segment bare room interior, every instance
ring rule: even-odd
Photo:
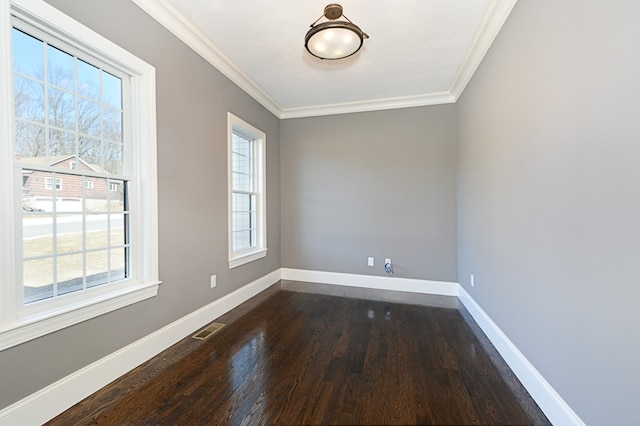
[[[637,423],[640,335],[634,297],[640,294],[640,48],[640,4],[617,0],[606,2],[568,0],[342,1],[231,2],[220,0],[7,0],[1,2],[0,74],[0,245],[0,425],[75,424],[487,424],[622,425]],[[327,53],[315,36],[337,25],[352,37],[349,52]]]

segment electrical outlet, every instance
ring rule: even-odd
[[[384,271],[388,274],[393,275],[393,267],[391,263],[391,259],[386,257],[384,267]]]
[[[211,288],[215,288],[217,284],[217,280],[216,275],[212,275],[210,281]]]
[[[472,274],[470,274],[470,283],[471,287],[474,287],[475,286],[474,279],[474,275]]]
[[[368,257],[368,266],[370,267],[374,266],[374,257]]]

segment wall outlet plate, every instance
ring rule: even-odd
[[[374,266],[374,257],[368,257],[368,266]]]
[[[210,280],[210,284],[211,288],[215,288],[217,284],[217,280],[216,275],[212,275]]]

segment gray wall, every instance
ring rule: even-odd
[[[420,279],[456,281],[456,225],[455,213],[456,105],[437,106],[309,118],[282,120],[281,127],[282,266],[288,268],[375,275],[384,275],[384,258],[392,258],[396,276]],[[367,266],[367,256],[375,256],[376,266],[371,268]]]
[[[588,425],[638,424],[640,315],[637,305],[640,293],[640,30],[640,3],[627,1],[520,1],[459,102],[458,232],[459,278],[463,285],[558,392]],[[475,274],[475,288],[469,287],[469,273]]]
[[[161,286],[157,297],[0,352],[1,379],[0,384],[0,409],[89,364],[248,283],[280,267],[279,120],[262,107],[186,46],[128,0],[93,1],[49,0],[53,5],[156,67],[157,92],[159,200],[159,246]],[[267,133],[267,182],[268,254],[266,258],[232,270],[227,269],[227,228],[226,119],[228,110]],[[218,279],[217,289],[210,289],[209,276],[215,273]]]

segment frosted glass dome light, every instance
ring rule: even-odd
[[[310,29],[305,36],[305,46],[309,53],[321,59],[327,59],[332,60],[345,58],[354,54],[362,47],[365,38],[369,38],[369,36],[342,14],[342,7],[338,4],[330,4],[325,7],[323,16],[330,21],[317,24],[321,17],[312,24]],[[337,21],[339,17],[344,17],[346,21]]]

